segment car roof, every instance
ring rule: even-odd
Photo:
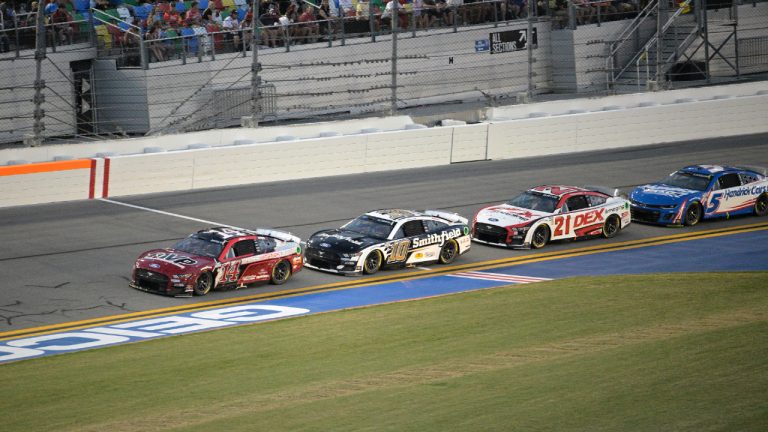
[[[420,216],[424,216],[424,214],[416,211],[411,210],[399,209],[379,209],[381,210],[369,211],[366,215],[382,219],[393,221],[397,221],[413,217]]]
[[[252,235],[255,234],[246,230],[242,230],[226,227],[213,227],[207,229],[198,231],[195,235],[198,238],[209,241],[223,243],[231,239],[244,236]]]
[[[541,185],[528,190],[560,198],[566,195],[576,192],[590,192],[590,190],[581,187],[564,185]]]
[[[680,171],[687,172],[695,174],[704,175],[712,175],[720,173],[742,172],[747,170],[730,166],[710,165],[690,165],[680,169]]]

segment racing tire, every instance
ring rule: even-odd
[[[383,262],[383,258],[382,253],[378,250],[374,250],[367,255],[364,261],[363,266],[363,274],[374,274],[378,272],[381,268]]]
[[[548,227],[545,225],[540,225],[536,229],[532,235],[531,242],[531,248],[538,249],[544,247],[548,242],[550,238],[550,233]]]
[[[203,296],[209,293],[213,286],[213,278],[211,272],[202,272],[198,277],[195,283],[193,290],[194,294],[198,296]]]
[[[755,208],[754,206],[755,213],[758,217],[762,217],[768,215],[768,195],[762,193],[757,199],[755,203]]]
[[[449,264],[453,262],[459,254],[459,250],[458,243],[454,240],[450,238],[443,246],[440,251],[438,260],[440,264]]]
[[[272,270],[271,278],[270,279],[270,283],[274,285],[282,285],[290,279],[292,272],[291,265],[287,260],[283,260],[277,263],[276,263]]]
[[[602,233],[603,237],[607,238],[611,238],[615,237],[620,230],[621,226],[621,222],[618,216],[612,215],[605,221]]]
[[[702,215],[702,207],[698,202],[694,202],[686,208],[682,223],[686,226],[693,226],[700,222]]]

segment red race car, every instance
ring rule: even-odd
[[[267,281],[277,285],[285,283],[293,274],[301,270],[303,263],[301,240],[297,237],[281,231],[262,229],[248,230],[225,227],[217,227],[197,232],[182,240],[172,248],[151,250],[141,254],[134,264],[130,286],[143,291],[178,297],[190,297],[194,295],[206,295],[211,289],[228,288],[241,288],[254,283]]]

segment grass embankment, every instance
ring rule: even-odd
[[[763,431],[768,430],[768,273],[745,273],[584,278],[518,286],[293,319],[0,365],[0,382],[5,393],[0,402],[3,431],[139,431],[162,430],[209,431],[301,430],[484,431],[534,430],[643,431]]]

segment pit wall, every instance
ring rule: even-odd
[[[115,155],[19,165],[0,166],[0,207],[229,186],[295,179],[445,165],[459,162],[539,156],[768,132],[768,81],[716,87],[543,103],[489,109],[486,122],[470,125],[460,124],[429,128],[414,124],[406,117],[371,120],[377,129],[347,122],[279,128],[223,130],[178,136],[143,138],[127,146],[124,140],[119,142],[122,148],[141,153]],[[78,152],[95,151],[92,143],[78,148]],[[109,142],[95,145],[109,147]]]

